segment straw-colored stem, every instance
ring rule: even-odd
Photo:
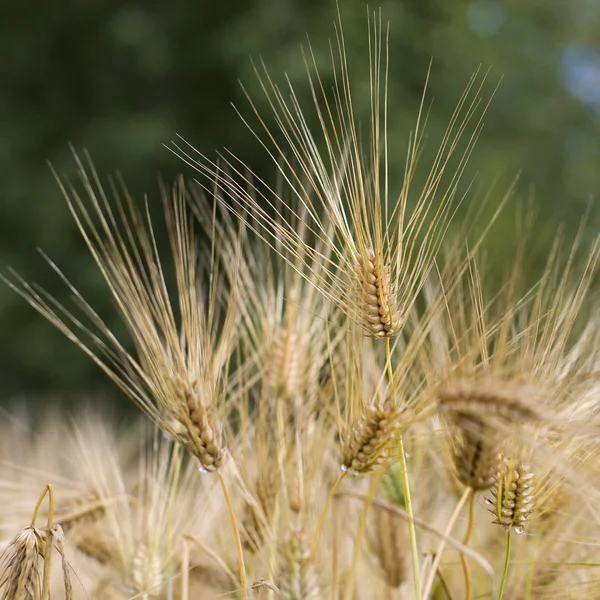
[[[45,497],[48,493],[49,501],[49,506],[48,521],[47,526],[49,530],[53,526],[54,507],[54,495],[53,488],[51,484],[47,484],[44,489],[39,498],[34,509],[31,521],[31,527],[35,527],[35,523],[37,519],[38,512]]]
[[[189,600],[189,579],[190,561],[189,540],[184,536],[183,544],[183,548],[181,566],[181,576],[182,580],[181,591],[181,600]]]
[[[427,599],[431,590],[441,559],[447,540],[466,501],[472,493],[472,488],[466,488],[449,520],[438,547],[436,551],[434,559],[432,563],[428,577],[423,590],[422,600],[426,600]]]
[[[414,518],[408,473],[404,445],[401,435],[398,440],[402,483],[406,511],[409,518],[408,526],[411,550],[411,558],[415,595],[417,599],[421,598],[421,588],[420,567],[416,529]],[[394,391],[393,373],[391,363],[391,354],[390,339],[386,338],[385,342],[386,354],[386,364],[388,381],[390,389]]]
[[[469,567],[466,556],[462,551],[461,554],[461,562],[463,570],[465,583],[465,600],[471,600],[472,596],[472,587]],[[465,547],[468,543],[473,529],[474,519],[474,493],[471,493],[469,500],[469,509],[467,529],[464,536],[462,543]]]
[[[381,468],[373,475],[367,496],[366,496],[360,517],[356,535],[354,542],[353,553],[351,565],[344,589],[344,600],[350,600],[354,598],[355,578],[357,570],[358,562],[360,555],[361,543],[365,533],[366,529],[369,511],[380,483],[386,470],[385,468]]]
[[[44,565],[41,596],[41,600],[48,600],[50,596],[50,579],[51,557],[53,543],[54,533],[52,528],[53,524],[54,508],[54,494],[52,484],[47,484],[44,489],[37,502],[32,516],[31,527],[35,527],[35,524],[39,510],[44,499],[47,494],[49,503],[47,524],[46,541],[44,548]]]
[[[310,554],[311,558],[314,558],[318,543],[318,539],[333,497],[347,474],[347,471],[343,471],[338,478],[330,490],[326,499],[325,504],[318,518],[313,536]]]
[[[504,565],[498,600],[502,600],[507,579],[508,572],[509,568],[511,549],[511,534],[512,528],[509,528],[507,532],[507,539],[505,557]]]
[[[242,596],[242,600],[248,600],[247,580],[245,568],[243,549],[241,538],[237,521],[227,486],[221,471],[216,471],[220,481],[227,506],[229,511],[231,523],[237,548],[238,561],[238,565],[240,573],[240,581]]]

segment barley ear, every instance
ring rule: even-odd
[[[492,498],[487,501],[493,508],[489,510],[496,516],[494,523],[501,525],[507,530],[513,527],[516,533],[522,533],[524,529],[524,522],[532,514],[535,504],[534,476],[528,466],[517,462],[513,459],[502,457],[495,478],[495,482],[491,490]]]
[[[373,404],[367,407],[357,422],[351,426],[344,440],[342,469],[356,477],[364,476],[381,466],[389,463],[393,460],[394,446],[402,431],[402,411],[393,407],[389,404],[378,406]]]
[[[368,336],[379,338],[385,338],[395,335],[400,330],[402,322],[395,291],[392,284],[389,266],[385,264],[380,253],[375,253],[372,249],[368,249],[365,255],[359,258],[354,268],[354,276],[360,308],[359,313],[362,313],[363,326]]]

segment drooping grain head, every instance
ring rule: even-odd
[[[0,559],[0,588],[3,600],[41,600],[41,581],[46,537],[43,531],[32,526],[28,526],[18,534],[5,550]]]
[[[398,333],[402,325],[402,318],[399,308],[395,290],[391,278],[390,267],[384,264],[382,257],[371,249],[367,249],[365,256],[359,257],[358,264],[354,267],[359,306],[362,305],[363,317],[363,326],[368,336],[379,338],[386,338]]]
[[[358,420],[352,424],[344,439],[343,446],[342,468],[355,477],[366,475],[381,466],[387,464],[393,460],[396,443],[402,431],[402,411],[388,404],[383,406],[373,405],[368,406]]]
[[[454,461],[458,479],[465,485],[476,491],[488,490],[494,484],[502,441],[509,431],[515,432],[525,424],[540,421],[542,417],[531,404],[521,388],[508,382],[490,380],[481,382],[460,381],[448,383],[437,391],[440,409],[448,417],[454,439]]]
[[[471,416],[462,415],[456,422],[458,429],[458,433],[454,448],[454,463],[457,477],[462,484],[476,491],[488,490],[493,484],[499,456],[499,440],[495,430],[487,426],[480,420]]]
[[[514,528],[517,533],[522,533],[524,529],[524,523],[534,510],[535,504],[535,497],[534,476],[527,465],[516,463],[514,459],[503,457],[494,478],[494,484],[491,490],[491,499],[487,502],[494,508],[490,508],[490,512],[496,516],[495,523],[501,525],[506,529]]]

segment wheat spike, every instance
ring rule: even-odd
[[[397,588],[407,580],[406,560],[408,549],[408,542],[404,523],[389,511],[376,507],[371,507],[370,526],[368,533],[368,539],[371,551],[376,558],[386,583],[391,588]]]
[[[319,580],[319,576],[308,546],[300,529],[292,532],[283,549],[283,569],[279,583],[279,587],[285,598],[292,600],[321,600],[323,596]]]
[[[489,427],[479,419],[468,416],[461,416],[459,422],[459,436],[454,449],[454,460],[457,476],[460,482],[476,491],[487,490],[493,485],[499,456],[499,441],[497,433],[493,428]]]
[[[31,525],[24,529],[12,540],[0,559],[0,587],[3,591],[2,600],[41,600],[41,580],[46,536],[44,532]],[[50,556],[45,558],[50,561]]]
[[[394,443],[402,432],[402,412],[389,406],[370,405],[365,410],[357,422],[352,425],[344,440],[342,464],[343,468],[356,477],[365,475],[382,465],[389,463],[393,458]]]
[[[501,525],[506,529],[514,528],[517,533],[522,533],[524,529],[524,523],[534,510],[535,500],[534,476],[527,465],[515,464],[514,460],[503,457],[495,476],[495,483],[491,490],[492,498],[489,503],[496,508],[490,510],[496,517],[495,523]]]
[[[373,250],[369,248],[365,256],[355,268],[357,283],[364,310],[363,325],[367,333],[373,337],[382,338],[388,337],[398,333],[402,324],[402,319],[395,292],[392,285],[390,267],[382,263],[381,256],[377,256]]]

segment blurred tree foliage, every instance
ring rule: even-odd
[[[0,27],[0,119],[0,168],[3,186],[0,228],[0,264],[4,273],[9,265],[30,281],[36,281],[63,301],[68,297],[63,285],[34,250],[40,246],[64,271],[113,327],[119,327],[104,287],[46,165],[49,160],[61,175],[75,173],[68,144],[89,150],[101,175],[119,169],[136,197],[148,191],[152,202],[157,202],[157,173],[168,179],[178,172],[194,174],[162,146],[179,134],[209,155],[224,146],[248,162],[267,180],[273,180],[273,168],[231,106],[249,109],[237,80],[242,81],[266,116],[268,112],[249,58],[264,59],[273,77],[283,84],[286,72],[300,97],[311,103],[301,47],[309,36],[325,82],[331,81],[329,40],[334,37],[335,0],[120,1],[112,0],[61,0],[50,3],[34,0],[4,7]],[[427,136],[435,146],[469,77],[476,69],[490,70],[489,91],[503,77],[486,117],[486,125],[471,162],[470,177],[477,172],[481,194],[497,179],[494,192],[499,199],[515,175],[521,172],[517,194],[522,201],[533,192],[540,209],[540,244],[550,244],[560,221],[572,234],[590,198],[600,190],[600,14],[595,0],[565,2],[558,0],[381,0],[384,19],[390,21],[390,74],[389,99],[391,152],[400,178],[410,129],[414,124],[429,64],[434,59],[427,97],[433,101]],[[19,393],[101,390],[107,381],[91,362],[5,286],[0,292],[0,320],[2,331],[0,383],[4,398]],[[367,8],[363,0],[340,0],[358,113],[368,118]],[[514,241],[514,209],[504,211],[489,246],[501,253]],[[597,221],[592,213],[590,233]]]

